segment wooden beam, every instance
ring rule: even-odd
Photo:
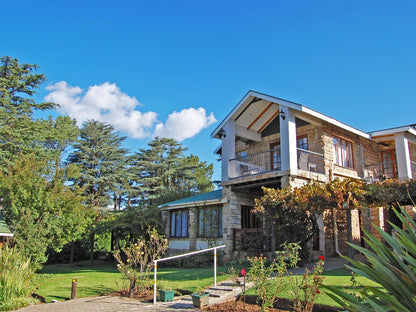
[[[260,119],[273,104],[271,101],[266,108],[253,120],[247,128],[248,130]]]
[[[263,125],[263,126],[256,132],[261,133],[268,124],[279,114],[279,110],[277,110]]]

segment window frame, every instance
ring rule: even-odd
[[[171,211],[170,218],[170,237],[177,238],[188,238],[189,236],[189,209],[176,209]],[[179,224],[180,228],[178,232],[177,227]],[[186,226],[183,225],[185,220],[186,222]],[[181,216],[178,218],[179,214]]]
[[[197,212],[197,226],[198,224],[197,233],[197,238],[219,238],[223,237],[223,206],[213,205],[215,206],[208,206],[198,207]],[[202,219],[209,220],[208,223],[200,220]]]
[[[296,139],[296,144],[297,148],[305,150],[309,150],[309,144],[308,135],[306,134],[304,135],[298,136]],[[300,147],[300,144],[299,144],[301,140],[303,140],[306,139],[306,147],[305,149],[305,144],[303,141]]]
[[[344,168],[355,169],[354,164],[353,142],[337,136],[333,136],[333,150],[334,164]]]

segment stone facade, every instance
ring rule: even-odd
[[[222,145],[218,149],[222,162],[222,210],[223,230],[221,238],[216,238],[214,242],[226,244],[225,259],[242,258],[246,253],[235,248],[235,234],[242,230],[242,207],[254,207],[256,197],[262,196],[261,186],[282,188],[289,186],[293,188],[302,186],[312,181],[326,183],[338,178],[342,179],[349,178],[365,180],[379,178],[379,172],[374,169],[380,170],[382,161],[381,152],[395,149],[395,144],[400,143],[403,151],[408,147],[404,142],[413,135],[408,144],[410,156],[402,154],[397,156],[403,169],[403,159],[410,157],[413,169],[416,175],[416,142],[415,127],[411,126],[413,130],[397,134],[393,128],[388,131],[380,131],[376,140],[365,133],[298,104],[250,91],[213,133],[212,137],[222,141]],[[319,233],[319,249],[313,252],[329,256],[347,252],[347,232],[346,211],[327,210],[318,221]],[[355,210],[351,212],[353,241],[357,244],[363,244],[362,239],[361,226],[370,232],[374,233],[371,223],[384,227],[388,216],[383,208],[368,208],[361,213]],[[189,238],[170,238],[170,248],[179,250],[184,249],[194,250],[210,245],[209,240],[197,237],[198,223],[197,208],[188,207],[189,211]],[[335,157],[334,139],[348,145],[348,164],[339,164]],[[163,215],[166,234],[169,238],[170,219],[169,211],[165,210]],[[307,148],[299,147],[301,138],[307,138]],[[347,150],[342,146],[337,150],[343,153]],[[272,167],[279,161],[281,168]],[[409,176],[407,171],[401,176]],[[274,148],[280,145],[277,153]],[[306,162],[302,155],[307,155]],[[311,157],[318,160],[310,161]]]

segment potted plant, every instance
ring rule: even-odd
[[[202,290],[197,290],[197,291],[191,294],[192,299],[193,303],[194,306],[201,309],[209,304],[209,297],[210,293]]]
[[[166,302],[171,301],[173,301],[175,292],[176,291],[164,285],[159,290],[159,297],[160,301]]]

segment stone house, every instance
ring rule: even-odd
[[[222,166],[222,189],[161,205],[166,235],[169,239],[169,249],[171,253],[178,253],[225,244],[225,259],[245,256],[247,252],[247,238],[256,238],[262,236],[262,222],[251,212],[256,197],[262,196],[261,186],[277,188],[302,186],[312,180],[323,182],[327,182],[337,178],[347,178],[363,179],[370,183],[383,178],[412,179],[416,172],[416,127],[412,125],[366,133],[300,104],[250,90],[212,133],[211,137],[221,142],[215,153],[220,157]],[[333,219],[329,211],[318,220],[319,232],[310,248],[317,253],[328,256],[338,253],[346,253],[346,237],[345,224],[337,223],[328,227],[326,221]],[[352,222],[354,239],[360,241],[360,220],[365,217],[369,221],[380,225],[384,222],[383,211],[371,211],[361,218],[357,211],[353,211]],[[266,251],[268,246],[261,246]]]

